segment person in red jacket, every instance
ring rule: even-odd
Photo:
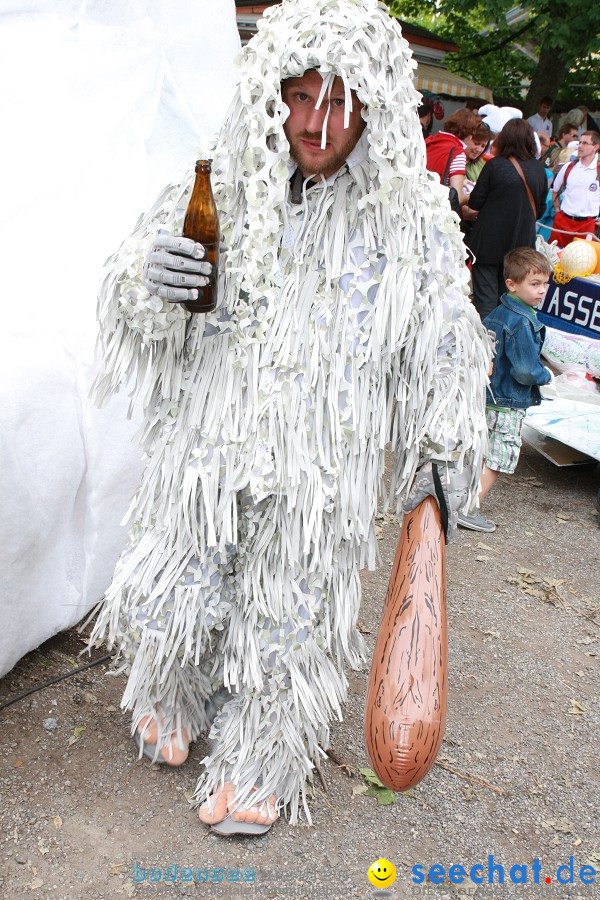
[[[459,109],[450,115],[444,124],[444,129],[426,139],[426,163],[428,170],[439,174],[441,182],[449,187],[456,189],[461,205],[467,202],[468,194],[464,190],[464,186],[466,171],[466,139],[474,133],[481,121],[481,117],[466,109]]]

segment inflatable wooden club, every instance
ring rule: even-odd
[[[447,698],[447,630],[445,584],[445,542],[438,505],[429,496],[411,513],[405,514],[371,666],[366,702],[365,735],[366,748],[374,771],[385,786],[395,791],[406,791],[422,780],[434,763],[444,734]]]

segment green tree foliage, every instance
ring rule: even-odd
[[[540,98],[547,93],[567,105],[585,103],[592,107],[598,104],[598,90],[592,86],[600,81],[598,54],[600,50],[598,0],[533,0],[517,8],[514,0],[392,0],[390,5],[392,13],[402,19],[414,22],[459,45],[461,50],[446,57],[448,68],[489,87],[498,95],[520,97],[524,83],[531,82],[524,104],[525,115],[535,112]],[[506,22],[506,13],[516,10],[527,14],[514,16],[512,26]],[[525,53],[519,51],[519,46],[538,58],[537,62]],[[589,89],[571,85],[590,85]]]

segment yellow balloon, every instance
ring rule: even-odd
[[[386,859],[380,858],[370,866],[367,873],[370,882],[376,887],[385,888],[390,886],[394,881],[396,877],[396,870],[393,864]]]

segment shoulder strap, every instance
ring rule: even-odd
[[[561,188],[561,193],[565,189],[568,177],[571,171],[577,163],[578,159],[571,161],[566,169],[565,174]]]
[[[510,155],[509,159],[517,171],[525,187],[535,220],[537,219],[537,210],[533,195],[524,175],[522,168],[516,158]]]
[[[448,158],[444,172],[441,181],[442,185],[449,186],[449,172],[452,160],[455,154],[456,154],[457,148],[453,147],[450,152]]]

